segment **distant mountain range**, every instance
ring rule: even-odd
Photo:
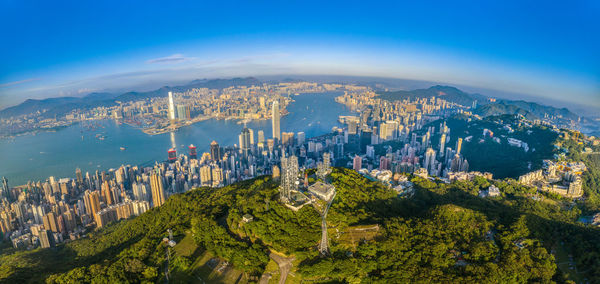
[[[486,99],[485,96],[477,94],[469,94],[454,87],[437,85],[426,89],[418,89],[409,91],[401,90],[397,91],[379,92],[380,98],[391,101],[409,98],[409,99],[422,98],[438,97],[451,102],[466,106],[471,106],[474,100],[482,101]]]
[[[264,82],[253,77],[221,79],[210,79],[195,80],[185,85],[179,86],[166,86],[153,91],[141,92],[128,92],[120,94],[106,93],[91,93],[83,97],[63,97],[38,100],[34,99],[29,99],[18,105],[0,111],[0,118],[6,118],[33,113],[42,113],[42,117],[49,117],[62,116],[74,109],[84,110],[99,107],[110,107],[126,102],[165,96],[169,91],[180,92],[195,88],[223,89],[229,87],[259,85]],[[474,93],[467,93],[455,87],[437,85],[424,89],[417,89],[410,91],[387,91],[378,92],[381,98],[389,101],[400,100],[407,98],[421,98],[438,97],[465,106],[471,106],[476,99],[480,107],[475,109],[476,114],[483,116],[506,114],[520,114],[530,119],[543,118],[545,114],[554,115],[560,115],[568,119],[577,120],[578,116],[565,108],[557,108],[524,101],[500,100],[493,102],[488,102],[488,97]],[[292,82],[296,80],[289,78],[280,81]]]
[[[108,107],[118,105],[119,102],[126,102],[157,97],[166,96],[168,91],[180,92],[195,88],[199,88],[220,89],[229,87],[258,85],[262,82],[253,77],[247,77],[245,78],[219,79],[209,79],[195,80],[186,85],[170,87],[166,86],[156,90],[144,92],[129,92],[121,94],[103,93],[91,93],[83,97],[64,97],[43,99],[39,100],[35,99],[29,99],[18,105],[4,109],[0,111],[0,118],[6,118],[33,113],[43,113],[42,117],[51,117],[64,115],[74,109],[90,109],[103,106]]]
[[[485,116],[507,114],[520,114],[529,119],[536,119],[543,118],[545,114],[557,116],[558,115],[569,119],[576,120],[580,117],[566,108],[558,108],[541,105],[537,103],[518,100],[506,100],[502,99],[494,102],[489,102],[487,97],[480,94],[470,94],[451,86],[445,86],[438,85],[425,89],[418,89],[410,91],[398,91],[378,92],[380,98],[391,101],[406,99],[438,97],[464,106],[471,106],[476,99],[479,106],[474,110],[477,115]]]

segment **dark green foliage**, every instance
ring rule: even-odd
[[[503,283],[548,282],[565,277],[557,270],[554,257],[548,252],[561,243],[573,254],[579,270],[584,271],[589,279],[600,279],[600,233],[598,229],[582,226],[575,221],[581,212],[577,207],[568,207],[560,202],[542,202],[531,199],[532,189],[511,181],[490,181],[480,178],[465,182],[444,183],[440,181],[410,177],[416,189],[412,198],[399,198],[394,191],[377,182],[368,180],[352,170],[335,168],[329,178],[338,191],[327,218],[331,243],[331,256],[319,258],[316,247],[320,239],[320,215],[310,204],[295,212],[278,202],[278,184],[266,176],[218,189],[203,188],[170,197],[166,204],[137,218],[117,223],[95,233],[88,238],[69,243],[54,249],[40,249],[0,256],[0,282],[17,283],[38,282],[57,283],[124,283],[162,282],[166,248],[162,241],[168,227],[174,230],[176,240],[181,240],[185,231],[191,230],[194,239],[201,247],[226,260],[251,276],[259,276],[266,266],[270,249],[293,255],[301,262],[293,267],[303,279],[319,282],[362,282],[397,283],[414,282]],[[352,247],[337,237],[337,232],[344,232],[353,226],[379,224],[379,229],[374,238],[359,240]],[[172,269],[187,272],[196,259],[175,255],[171,260]],[[477,195],[479,190],[487,188],[491,184],[498,186],[503,193],[501,197],[481,199]],[[241,222],[243,214],[251,214],[255,219],[248,223]]]
[[[469,163],[469,171],[491,172],[496,179],[511,178],[516,178],[528,172],[542,168],[543,159],[552,159],[554,152],[554,143],[558,137],[558,134],[543,126],[523,127],[515,128],[513,134],[502,127],[506,124],[512,124],[517,120],[511,115],[489,117],[482,120],[467,121],[461,114],[447,119],[447,125],[451,130],[446,146],[454,148],[458,138],[463,138],[462,149],[461,153]],[[529,151],[525,152],[522,148],[510,146],[507,141],[508,136],[528,143]],[[484,128],[493,131],[493,137],[500,138],[500,144],[489,137],[483,137]],[[432,144],[439,148],[440,134],[436,133],[432,136]],[[436,121],[425,126],[424,130],[429,126],[434,126],[437,130],[441,121]],[[470,143],[463,139],[472,135]]]
[[[192,226],[195,240],[206,249],[223,258],[233,263],[236,267],[254,274],[260,274],[268,262],[267,250],[265,246],[258,244],[253,244],[237,239],[229,233],[225,227],[218,225],[216,221],[205,217],[201,217],[193,219]]]
[[[380,98],[386,100],[391,101],[407,99],[439,97],[447,101],[457,103],[466,106],[470,106],[474,100],[474,96],[466,93],[454,87],[448,86],[443,86],[437,85],[426,89],[418,89],[410,91],[404,91],[382,92],[378,93]]]
[[[488,103],[490,104],[483,105],[479,107],[475,111],[475,113],[481,116],[485,117],[490,116],[494,116],[507,114],[518,115],[523,115],[526,119],[532,120],[539,119],[539,117],[530,112],[515,105],[502,103]]]

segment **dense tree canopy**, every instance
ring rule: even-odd
[[[492,181],[478,178],[470,181],[448,183],[411,176],[415,191],[412,197],[398,197],[395,191],[378,182],[369,180],[351,170],[335,167],[329,179],[338,191],[327,218],[331,254],[327,257],[319,257],[317,249],[321,232],[319,212],[309,204],[296,212],[279,203],[278,184],[269,177],[261,177],[217,189],[201,188],[170,197],[167,203],[136,218],[116,223],[91,234],[86,238],[61,245],[57,248],[15,252],[0,256],[0,282],[19,283],[35,282],[68,283],[162,282],[166,246],[162,241],[169,227],[179,241],[189,231],[199,246],[252,276],[260,276],[269,262],[270,250],[296,256],[295,273],[304,279],[319,282],[485,282],[515,283],[563,281],[564,277],[558,269],[551,251],[561,244],[573,254],[578,267],[591,279],[600,279],[600,230],[575,222],[582,211],[548,195],[544,201],[531,199],[535,191],[512,180]],[[498,186],[503,195],[492,198],[479,198],[478,190],[487,188],[491,184]],[[174,267],[189,267],[195,260],[177,256],[171,263]],[[255,219],[249,223],[241,221],[244,214],[251,214]],[[376,228],[371,235],[359,231],[368,227]]]

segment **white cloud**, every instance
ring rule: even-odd
[[[0,84],[0,88],[8,87],[10,86],[22,84],[34,81],[40,80],[40,78],[31,78],[27,79],[16,81],[4,83]]]
[[[195,59],[194,57],[187,57],[181,54],[174,54],[169,56],[147,60],[146,63],[151,64],[157,64],[155,63],[162,64],[172,64],[179,63]]]

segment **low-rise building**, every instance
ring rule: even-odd
[[[324,183],[319,181],[309,186],[308,190],[314,195],[321,199],[326,201],[330,200],[335,193],[335,188],[333,185]]]

